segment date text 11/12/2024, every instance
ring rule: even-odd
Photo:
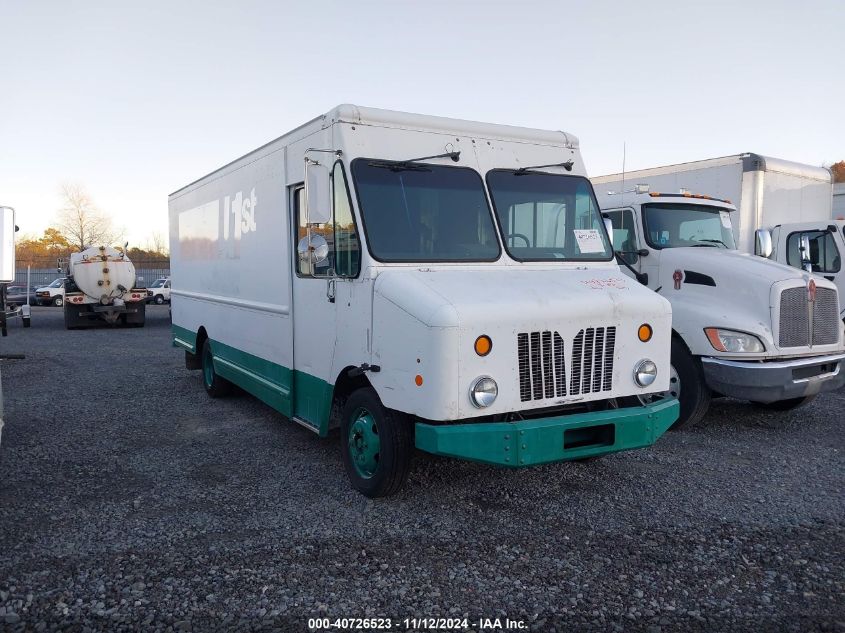
[[[514,620],[507,618],[480,618],[476,619],[458,618],[417,617],[396,619],[375,617],[363,618],[323,618],[308,618],[308,629],[312,631],[333,630],[392,631],[397,630],[414,631],[455,630],[486,630],[493,631],[516,630],[528,630],[528,624],[522,620]]]

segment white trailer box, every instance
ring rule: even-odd
[[[601,204],[606,205],[605,197],[608,191],[620,192],[640,184],[649,186],[650,192],[672,194],[695,192],[726,200],[737,208],[731,215],[736,248],[743,252],[765,256],[786,265],[806,269],[823,276],[836,285],[840,296],[845,296],[845,272],[842,268],[842,257],[845,253],[844,220],[832,220],[833,189],[831,172],[827,168],[812,166],[750,153],[658,167],[591,178]],[[845,309],[840,315],[845,318]]]
[[[341,426],[343,457],[352,485],[370,497],[394,493],[405,479],[413,447],[434,453],[512,467],[593,456],[651,444],[678,418],[676,400],[644,404],[640,399],[669,388],[670,304],[624,276],[617,266],[582,162],[577,139],[569,134],[410,114],[343,105],[319,117],[170,195],[173,344],[186,350],[186,366],[202,370],[204,387],[213,398],[225,394],[233,382],[300,424],[324,437],[332,426]]]

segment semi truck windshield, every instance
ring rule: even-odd
[[[597,260],[610,260],[612,254],[591,186],[586,178],[536,172],[522,172],[507,170],[493,170],[487,174],[487,182],[508,252],[514,259],[526,261]]]
[[[500,250],[493,221],[480,176],[473,169],[416,163],[395,163],[366,159],[357,159],[352,162],[352,172],[358,196],[363,225],[371,253],[379,261],[396,262],[493,261],[499,258]]]
[[[667,203],[652,203],[643,206],[643,218],[646,241],[653,249],[704,246],[732,249],[736,248],[731,226],[730,213],[727,209],[717,207],[700,205]]]

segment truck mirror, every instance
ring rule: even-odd
[[[801,268],[808,272],[813,272],[812,268],[811,253],[810,238],[808,234],[802,233],[800,239]]]
[[[612,220],[607,217],[603,217],[604,225],[610,241],[611,248],[613,248],[613,227]]]
[[[329,249],[328,244],[325,238],[318,234],[309,234],[302,238],[299,242],[297,247],[299,260],[307,265],[307,269],[313,276],[316,265],[321,263],[328,258]]]
[[[331,221],[331,198],[329,174],[328,168],[324,165],[306,158],[305,177],[305,196],[306,216],[308,224],[323,224]]]
[[[15,279],[15,213],[13,208],[5,206],[0,206],[0,283],[12,283]]]
[[[766,229],[759,229],[755,231],[755,254],[768,259],[771,255],[773,250],[772,237],[770,232]]]

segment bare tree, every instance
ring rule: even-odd
[[[83,186],[75,183],[64,183],[60,189],[63,205],[58,214],[58,226],[73,247],[83,250],[90,246],[111,245],[121,237],[119,232],[114,229],[111,218],[97,207]]]
[[[147,240],[147,250],[150,252],[165,255],[169,254],[168,242],[162,234],[162,232],[154,231]]]

